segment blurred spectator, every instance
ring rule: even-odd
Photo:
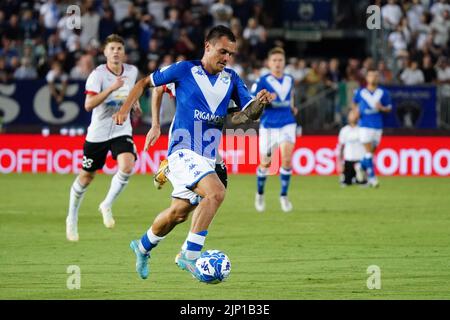
[[[358,59],[354,58],[350,58],[348,61],[346,69],[346,80],[349,81],[353,81],[359,84],[363,83],[363,78],[361,77],[360,68],[360,63]]]
[[[383,6],[382,5],[381,12],[384,27],[391,30],[396,29],[397,25],[398,26],[403,15],[401,8],[396,2],[395,0],[388,0],[388,3]]]
[[[428,83],[435,83],[437,79],[437,74],[435,68],[434,68],[432,59],[430,55],[425,55],[422,60],[422,71],[424,75],[425,82]]]
[[[433,16],[434,17],[441,15],[445,10],[450,10],[450,5],[449,5],[447,0],[438,0],[431,6],[430,11],[430,12]]]
[[[128,12],[126,17],[125,18],[121,20],[119,27],[119,34],[126,38],[129,37],[138,37],[139,33],[140,17],[140,13],[136,10],[134,5],[130,4],[128,8]]]
[[[148,61],[150,60],[159,61],[159,60],[161,56],[160,44],[158,39],[156,38],[152,38],[149,42],[146,56],[146,60]]]
[[[194,51],[196,47],[194,43],[190,40],[187,31],[183,27],[180,31],[180,35],[174,46],[176,53],[184,55],[192,58],[192,54]]]
[[[450,66],[447,58],[443,56],[441,57],[440,57],[436,66],[436,68],[438,83],[443,84],[450,84]]]
[[[380,83],[383,84],[390,84],[393,80],[393,75],[392,71],[388,68],[384,60],[380,60],[378,64],[378,69],[380,77]]]
[[[6,60],[3,56],[0,55],[0,83],[6,84],[7,83],[11,80],[12,77],[7,65]]]
[[[448,42],[449,38],[450,26],[450,11],[448,10],[444,10],[441,14],[437,15],[435,15],[433,19],[431,24],[431,28],[435,30],[436,32],[435,36],[433,40],[434,44],[438,46],[446,46]]]
[[[416,47],[418,50],[422,50],[425,44],[427,36],[431,33],[431,27],[430,25],[432,17],[431,16],[428,12],[424,12],[421,17],[420,19],[420,23],[415,27],[416,37]]]
[[[150,40],[154,34],[155,32],[155,28],[153,25],[153,16],[146,14],[142,15],[142,16],[140,20],[139,27],[139,46],[141,50],[145,53],[145,49],[146,49]]]
[[[23,34],[21,29],[19,25],[19,19],[17,15],[13,14],[9,19],[9,22],[6,28],[5,32],[5,36],[10,39],[16,41],[22,40],[23,38]]]
[[[27,57],[23,57],[21,60],[21,65],[14,73],[14,79],[20,80],[25,79],[37,79],[38,75],[36,70],[34,66],[31,64],[31,60]]]
[[[332,58],[329,63],[328,78],[331,81],[336,84],[339,83],[342,79],[339,68],[339,60],[336,58]]]
[[[416,32],[421,23],[421,18],[425,11],[425,9],[423,5],[420,1],[421,0],[412,0],[412,3],[409,9],[406,13],[406,18],[407,16],[409,27],[410,27],[412,32]]]
[[[244,0],[235,0],[232,5],[232,9],[235,17],[239,19],[240,23],[241,26],[246,25],[248,20],[251,16],[252,12],[252,6],[250,1]]]
[[[94,6],[93,1],[88,1],[86,5],[86,12],[82,15],[81,20],[82,32],[81,30],[80,40],[82,47],[89,45],[87,44],[93,40],[98,42],[99,26],[100,18],[99,14],[95,10]]]
[[[264,36],[264,34],[265,30],[263,26],[259,25],[256,19],[254,18],[250,18],[246,27],[243,32],[243,38],[248,41],[250,48],[250,50],[255,50],[255,49]]]
[[[213,25],[224,25],[228,27],[230,26],[230,21],[233,15],[233,8],[225,2],[227,1],[225,0],[218,0],[217,2],[213,4],[210,8],[210,12],[214,19]]]
[[[116,23],[120,23],[124,18],[126,18],[129,8],[130,4],[132,3],[131,1],[123,0],[113,0],[111,1],[114,11],[114,18]],[[161,1],[149,1],[149,3],[159,2]]]
[[[62,66],[60,62],[56,60],[52,62],[51,69],[46,76],[46,80],[49,85],[49,89],[51,94],[51,97],[55,100],[57,104],[61,104],[64,100],[65,95],[67,87],[68,75],[63,71]]]
[[[418,62],[414,60],[410,61],[409,65],[404,69],[400,75],[400,78],[403,84],[408,85],[416,85],[424,83],[425,81],[424,75],[421,69],[418,68]]]
[[[141,54],[140,52],[138,43],[134,37],[131,37],[126,40],[126,46],[125,44],[126,51],[127,63],[134,65],[139,65],[141,58]]]
[[[99,22],[99,39],[102,44],[106,38],[107,37],[111,34],[116,33],[117,29],[117,25],[114,19],[114,11],[109,7],[108,7],[104,9],[104,13],[101,18]]]
[[[24,39],[31,39],[36,37],[39,36],[40,32],[41,32],[41,28],[38,22],[33,16],[33,11],[31,10],[25,10],[22,15],[22,16],[20,24]]]
[[[48,50],[47,51],[47,55],[51,58],[60,52],[64,51],[63,45],[58,35],[58,33],[53,33],[48,37],[47,46]]]
[[[396,31],[393,32],[389,34],[388,41],[389,45],[393,50],[394,57],[399,58],[405,57],[408,56],[407,45],[407,41],[403,32],[403,29],[401,25],[396,26]]]
[[[56,31],[58,20],[59,22],[60,13],[55,0],[47,0],[40,8],[40,15],[42,18],[44,23],[45,31],[45,36],[47,37],[51,34]]]
[[[86,80],[91,72],[94,70],[94,63],[93,58],[91,55],[85,54],[86,55],[82,55],[70,72],[70,79],[77,80]]]
[[[148,13],[152,15],[154,19],[154,22],[156,26],[161,26],[165,18],[165,9],[168,3],[164,0],[156,0],[154,1],[149,1],[147,7]],[[194,3],[195,1],[196,0],[191,1]]]
[[[176,8],[170,8],[167,19],[163,21],[162,25],[166,30],[170,32],[170,37],[173,42],[177,41],[178,37],[179,39],[180,33],[181,23],[179,15],[179,10]]]
[[[70,38],[74,31],[72,30],[75,29],[71,26],[70,21],[74,18],[75,12],[67,12],[59,21],[57,24],[57,30],[59,38],[64,42],[67,42],[69,38]],[[67,43],[66,46],[67,48]]]

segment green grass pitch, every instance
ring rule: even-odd
[[[147,280],[140,280],[134,269],[134,255],[128,247],[130,240],[140,237],[148,228],[156,214],[169,205],[170,184],[160,191],[154,189],[150,176],[134,176],[114,207],[116,226],[112,231],[104,228],[97,207],[109,187],[110,176],[99,175],[88,190],[80,211],[79,224],[80,242],[71,244],[65,240],[65,220],[70,186],[74,175],[1,175],[0,195],[0,299],[274,299],[450,299],[450,180],[445,178],[382,177],[380,189],[340,188],[335,177],[293,177],[290,192],[295,211],[289,214],[281,212],[278,201],[279,177],[269,177],[266,189],[267,212],[261,214],[254,211],[253,202],[256,182],[254,176],[231,176],[226,199],[209,230],[205,249],[221,249],[230,256],[233,271],[227,282],[216,285],[199,284],[189,274],[175,267],[174,259],[189,229],[189,221],[179,226],[153,251],[150,263],[151,274]],[[367,289],[367,268],[372,265],[380,266],[381,274],[381,290]],[[69,276],[66,269],[71,265],[79,266],[81,273],[81,290],[68,290],[66,283]]]

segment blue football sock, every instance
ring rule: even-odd
[[[183,247],[185,247],[185,254],[186,258],[190,260],[194,260],[199,258],[201,254],[201,251],[204,245],[208,231],[204,230],[196,233],[189,232],[188,236]]]
[[[364,158],[366,169],[365,169],[370,180],[371,179],[375,178],[375,173],[373,161],[373,155],[369,153],[368,153],[366,154],[365,154]]]
[[[164,239],[164,237],[160,237],[155,235],[150,228],[141,238],[140,242],[139,243],[139,248],[141,252],[145,254],[146,253],[150,252],[160,241]]]
[[[264,194],[264,188],[267,176],[267,169],[262,169],[258,167],[257,172],[257,191],[260,195]]]
[[[280,169],[280,173],[281,191],[281,196],[287,196],[290,180],[292,173],[292,169],[286,169],[282,167]]]

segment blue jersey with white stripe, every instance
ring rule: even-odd
[[[261,126],[265,128],[280,128],[286,125],[291,124],[296,122],[291,110],[291,101],[294,81],[292,76],[285,74],[280,78],[277,78],[270,73],[259,78],[256,83],[252,87],[252,94],[256,95],[260,90],[265,89],[271,93],[275,93],[276,97],[270,104],[266,106],[260,120]]]
[[[240,109],[245,108],[253,99],[242,80],[233,70],[226,68],[218,74],[214,75],[208,73],[203,67],[200,61],[182,61],[163,68],[154,72],[150,76],[153,85],[158,86],[170,83],[175,83],[176,97],[176,110],[171,129],[168,156],[179,149],[188,149],[208,158],[215,159],[220,141],[229,103],[232,99]]]
[[[377,129],[383,129],[383,124],[382,113],[376,109],[377,102],[378,103],[385,107],[391,108],[391,98],[387,90],[379,87],[372,92],[366,88],[362,88],[356,91],[353,98],[353,102],[359,106],[360,119],[359,120],[359,126],[361,127]]]

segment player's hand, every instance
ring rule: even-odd
[[[144,151],[148,151],[149,147],[154,145],[160,136],[161,132],[159,124],[151,127],[146,136],[146,138],[144,147]]]
[[[294,117],[297,116],[297,115],[299,111],[297,107],[293,107],[292,109],[291,107],[292,113],[294,116]]]
[[[114,91],[123,86],[124,82],[124,77],[122,76],[118,76],[114,82],[110,87],[111,91]]]
[[[262,90],[258,92],[256,96],[256,100],[263,104],[268,104],[272,102],[276,97],[276,95],[267,91],[266,89],[262,89]]]
[[[381,111],[385,110],[384,109],[383,105],[379,102],[377,102],[375,106],[377,110]]]
[[[128,117],[128,113],[124,113],[119,110],[117,113],[113,114],[113,116],[112,117],[116,125],[121,125],[126,121]]]

